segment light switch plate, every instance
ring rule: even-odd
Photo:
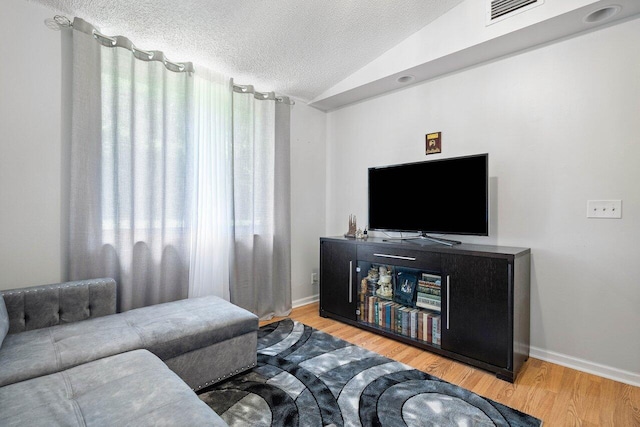
[[[612,218],[614,219],[621,218],[622,214],[622,200],[587,200],[587,218]]]

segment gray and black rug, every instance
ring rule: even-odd
[[[540,420],[451,384],[425,373],[297,322],[287,319],[260,328],[258,339],[258,366],[252,370],[205,390],[199,396],[231,426],[434,426],[541,426]]]

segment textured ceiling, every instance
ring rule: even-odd
[[[163,50],[170,60],[194,62],[230,76],[238,83],[255,85],[258,90],[273,90],[305,101],[309,101],[348,76],[464,0],[196,0],[29,0],[48,7],[70,18],[81,17],[108,35],[125,35],[140,49]]]

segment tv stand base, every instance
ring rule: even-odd
[[[401,240],[412,241],[414,240],[423,241],[425,240],[441,244],[448,246],[452,246],[461,244],[463,242],[459,241],[453,240],[437,237],[430,236],[423,232],[420,236],[409,238],[403,239]]]

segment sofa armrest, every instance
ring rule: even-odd
[[[9,318],[9,334],[47,327],[116,313],[116,281],[110,278],[101,278],[99,279],[83,280],[32,287],[0,291],[0,295],[4,298]]]

